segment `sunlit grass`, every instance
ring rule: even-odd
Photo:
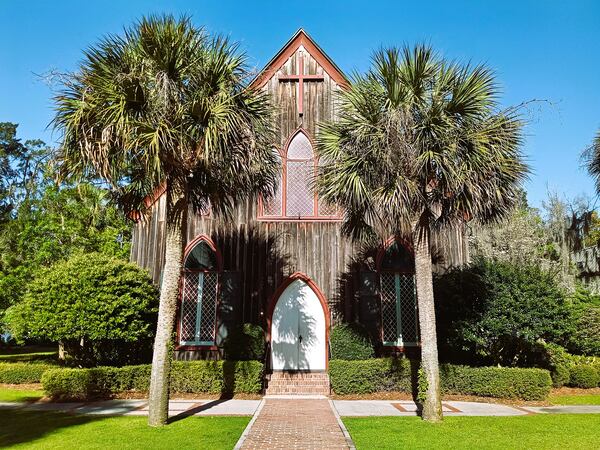
[[[442,424],[430,424],[416,417],[391,417],[345,418],[343,420],[358,449],[520,449],[585,449],[600,448],[600,415],[586,414],[569,414],[541,415],[506,417],[445,417]]]
[[[229,449],[233,448],[251,417],[188,417],[174,422],[162,428],[152,428],[147,425],[147,417],[112,417],[73,415],[56,412],[39,412],[9,409],[0,411],[0,447],[11,446],[15,448],[40,449],[137,449]]]

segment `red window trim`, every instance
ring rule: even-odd
[[[280,183],[281,187],[280,197],[281,201],[281,215],[265,215],[264,210],[264,202],[262,197],[259,198],[257,220],[261,221],[284,222],[342,222],[343,218],[340,213],[333,215],[320,215],[319,210],[320,202],[317,193],[313,193],[313,214],[301,216],[286,216],[287,196],[287,172],[288,162],[304,162],[311,161],[308,159],[288,158],[287,155],[289,150],[289,146],[296,136],[301,133],[309,140],[313,153],[312,158],[314,174],[318,171],[319,166],[318,159],[314,153],[315,144],[308,132],[303,128],[299,127],[289,137],[284,146],[284,150],[277,148],[282,162],[282,170]]]

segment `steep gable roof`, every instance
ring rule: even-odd
[[[302,45],[330,77],[340,86],[348,86],[348,79],[333,61],[315,42],[301,27],[283,47],[265,66],[253,80],[250,84],[250,88],[262,88],[267,82],[285,63],[298,49]]]

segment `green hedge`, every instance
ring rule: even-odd
[[[598,386],[600,382],[600,374],[598,370],[593,366],[589,364],[578,364],[570,367],[570,380],[569,385],[573,387],[582,388],[594,388]]]
[[[330,342],[332,358],[344,360],[364,360],[374,357],[374,347],[366,330],[361,325],[353,323],[345,323],[334,326],[331,332],[330,338]]]
[[[67,369],[51,370],[45,373],[42,378],[42,382],[45,393],[50,397],[64,399],[82,399],[107,396],[121,392],[128,391],[148,392],[151,366],[146,365],[120,367],[103,367],[87,369]],[[260,393],[262,386],[263,365],[257,361],[194,361],[192,362],[174,362],[171,371],[170,387],[172,392],[185,393],[203,393],[227,395],[239,393]]]
[[[482,367],[478,368],[464,366],[442,365],[441,370],[442,391],[453,394],[472,395],[501,398],[513,398],[525,400],[542,400],[547,397],[552,386],[552,382],[549,372],[543,369],[527,368]]]
[[[477,368],[451,365],[441,365],[440,370],[442,389],[445,393],[531,400],[541,400],[546,398],[550,391],[552,382],[548,371],[541,369],[531,369],[488,367]],[[410,360],[385,358],[360,361],[331,360],[329,366],[329,373],[333,391],[337,394],[361,394],[385,391],[397,391],[413,393],[417,383],[418,363]]]
[[[34,383],[38,383],[41,381],[42,375],[45,371],[52,369],[59,370],[55,364],[35,363],[0,363],[0,383],[15,384]]]

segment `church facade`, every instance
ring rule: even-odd
[[[222,355],[222,344],[229,331],[244,323],[260,324],[265,331],[267,367],[273,371],[326,371],[330,357],[329,334],[333,324],[344,321],[363,324],[376,342],[378,354],[418,351],[419,337],[412,250],[409,242],[391,237],[376,247],[366,248],[354,243],[344,236],[341,227],[343,212],[321,201],[311,190],[310,182],[320,164],[313,147],[320,121],[336,120],[336,94],[348,84],[346,77],[335,64],[303,30],[299,30],[272,59],[252,82],[253,87],[266,91],[277,110],[276,118],[277,140],[273,145],[280,158],[282,170],[278,189],[274,197],[268,201],[250,200],[238,208],[233,221],[224,221],[208,213],[188,216],[187,231],[177,322],[177,339],[175,353],[178,359],[219,359]],[[160,283],[164,263],[165,199],[159,196],[153,205],[150,217],[134,226],[131,260],[148,269],[156,283]],[[461,264],[469,258],[461,230],[436,238],[438,268]]]

